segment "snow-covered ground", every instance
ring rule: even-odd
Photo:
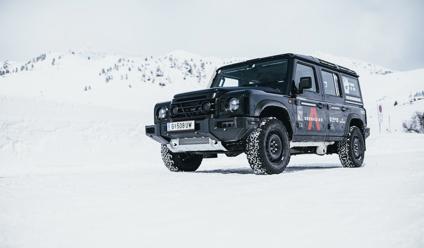
[[[359,71],[372,134],[367,141],[368,148],[364,168],[341,169],[337,156],[306,155],[293,157],[287,170],[282,175],[266,176],[253,176],[244,156],[205,160],[197,173],[170,173],[162,164],[157,143],[144,136],[144,125],[152,123],[152,108],[155,102],[169,100],[174,93],[206,87],[208,79],[216,66],[237,60],[222,60],[215,58],[205,58],[179,51],[157,58],[124,58],[120,56],[74,52],[49,54],[32,59],[25,63],[7,62],[0,66],[0,78],[0,247],[147,247],[170,246],[203,247],[241,246],[290,247],[424,247],[424,135],[402,133],[402,122],[414,112],[424,110],[424,102],[418,94],[424,89],[424,70],[398,72],[365,62],[327,55],[319,55],[324,59],[335,62]],[[377,107],[383,104],[384,124],[381,134],[378,132]]]
[[[371,138],[364,168],[352,169],[341,168],[337,156],[295,156],[286,172],[276,176],[257,176],[253,175],[244,157],[206,161],[197,173],[170,173],[162,166],[156,145],[150,149],[151,159],[140,158],[131,162],[139,164],[130,167],[125,165],[128,159],[123,157],[124,163],[101,167],[71,166],[58,170],[52,165],[41,170],[21,174],[5,175],[0,178],[0,247],[170,247],[283,247],[424,247],[424,140],[422,135],[406,134],[390,134]],[[154,144],[146,143],[144,149]]]

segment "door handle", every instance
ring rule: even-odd
[[[342,108],[341,106],[341,109],[343,112],[348,110],[348,108],[343,106]]]

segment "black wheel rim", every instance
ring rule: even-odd
[[[353,143],[352,141],[353,150],[353,154],[355,158],[355,159],[360,160],[362,158],[363,154],[363,146],[361,141],[359,137],[355,136],[354,138],[353,136]]]
[[[277,162],[281,160],[284,154],[283,144],[282,139],[280,135],[276,133],[271,133],[268,137],[267,141],[267,145],[266,147],[267,151],[267,155],[270,161],[273,162]]]

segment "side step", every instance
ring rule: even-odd
[[[315,153],[319,155],[325,155],[327,152],[327,147],[330,145],[332,145],[336,142],[332,141],[330,142],[291,142],[290,144],[290,148],[305,147],[316,147],[316,149]]]

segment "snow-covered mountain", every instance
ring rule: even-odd
[[[236,61],[236,59],[228,60],[223,60],[215,58],[205,58],[182,51],[176,51],[163,56],[155,57],[127,57],[97,53],[69,51],[64,53],[45,53],[21,63],[8,61],[4,62],[0,66],[0,94],[4,96],[14,96],[37,97],[63,102],[86,104],[119,108],[140,110],[141,106],[152,105],[155,101],[168,100],[174,93],[190,90],[204,88],[216,67]]]
[[[155,102],[169,100],[175,93],[207,87],[215,68],[222,65],[243,60],[241,59],[224,59],[204,57],[183,51],[175,51],[163,56],[130,57],[83,51],[69,51],[61,53],[45,53],[21,63],[8,61],[0,63],[0,95],[7,96],[39,97],[57,101],[127,109],[144,110],[147,114]],[[317,53],[313,56],[356,70],[360,76],[362,89],[372,128],[377,126],[377,105],[384,105],[385,117],[391,119],[385,121],[387,131],[400,130],[402,123],[406,117],[404,113],[412,116],[412,112],[422,110],[422,93],[424,89],[424,69],[419,70],[399,72],[368,62],[321,53]],[[403,112],[401,119],[396,117]]]
[[[82,81],[88,81],[83,88],[86,91],[92,89],[90,83],[111,83],[119,81],[123,81],[127,87],[131,88],[133,86],[141,83],[154,84],[161,86],[166,86],[174,82],[183,81],[202,83],[209,79],[215,68],[227,64],[243,60],[244,59],[223,59],[207,57],[203,57],[188,52],[177,50],[166,55],[157,57],[152,56],[144,57],[126,57],[115,55],[108,55],[100,53],[71,51],[63,53],[45,53],[30,59],[23,63],[7,61],[0,64],[0,76],[9,77],[19,74],[24,74],[32,76],[31,72],[35,72],[41,70],[45,73],[50,74],[49,69],[59,70],[62,74],[64,80],[68,73],[81,75]],[[381,66],[357,60],[330,55],[317,52],[316,56],[323,59],[354,69],[360,74],[375,75],[384,75],[393,73],[393,71]],[[73,82],[72,85],[77,85],[77,82]]]

